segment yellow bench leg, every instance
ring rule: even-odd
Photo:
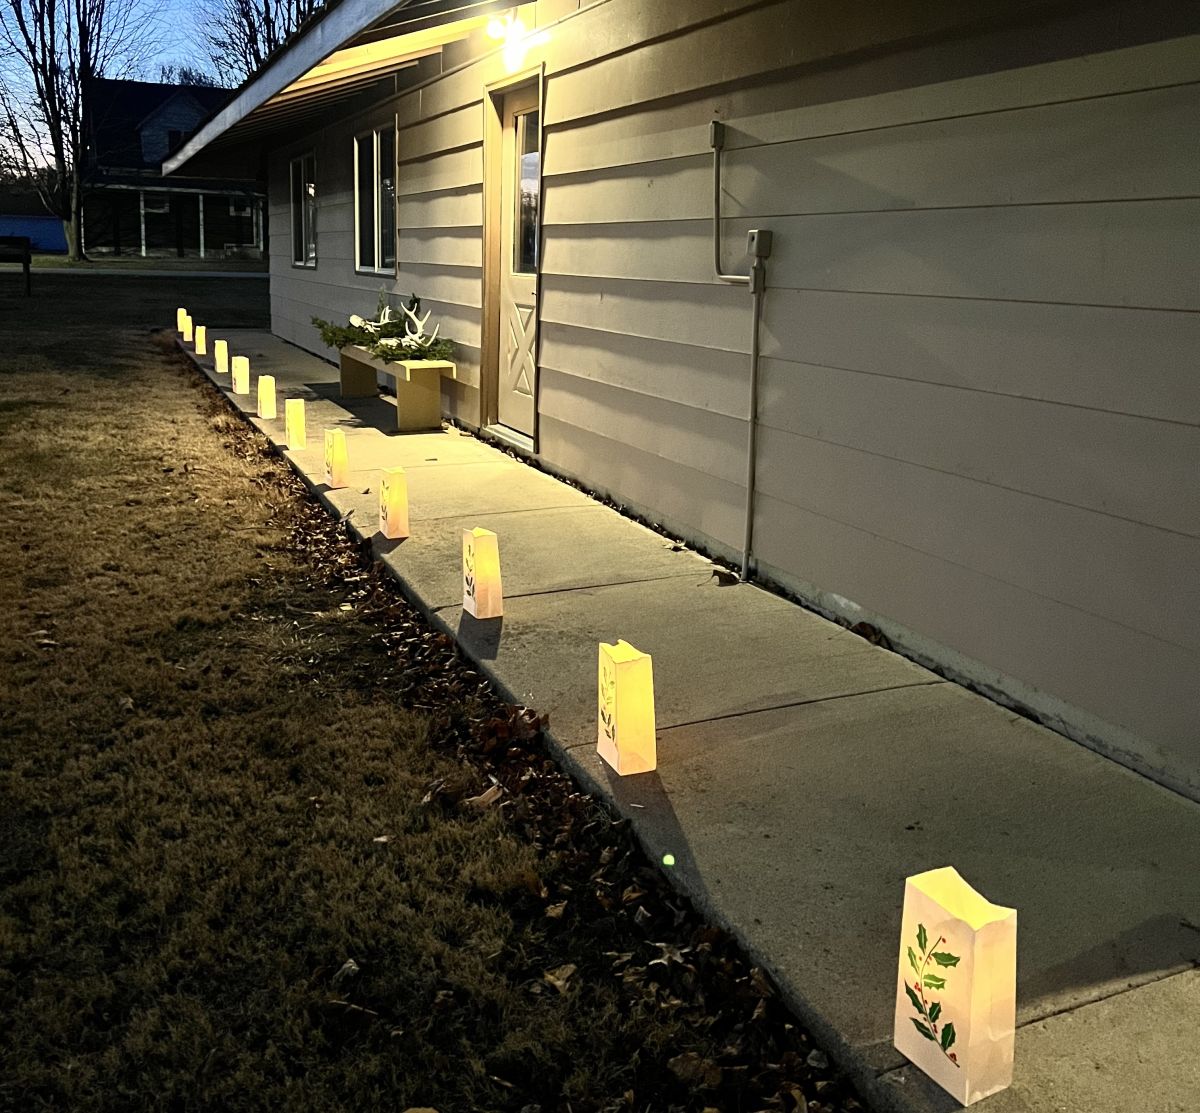
[[[441,429],[442,420],[441,401],[441,376],[437,370],[412,369],[410,381],[406,381],[398,376],[396,380],[397,428],[403,432],[409,432]]]

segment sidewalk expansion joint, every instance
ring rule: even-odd
[[[592,508],[575,504],[558,504],[548,506],[526,507],[500,511],[486,510],[478,512],[478,515],[470,513],[457,513],[432,516],[413,520],[414,523],[447,521],[485,515],[489,518],[494,518],[518,514],[539,513],[569,510],[584,511]],[[516,595],[509,595],[505,598],[516,598]]]
[[[1099,996],[1087,998],[1029,1019],[1016,1025],[1018,1031],[1082,1009],[1114,999],[1150,986],[1200,970],[1200,962],[1192,962],[1171,970],[1162,971],[1146,980],[1116,988]]]
[[[716,722],[774,711],[836,701],[886,692],[918,687],[942,685],[951,682],[939,677],[931,680],[906,683],[787,702],[731,712],[662,727],[660,733]]]
[[[608,582],[568,585],[561,587],[503,595],[506,603],[513,600],[594,590],[642,584],[666,582],[670,580],[694,577],[694,571]],[[430,608],[430,613],[436,614],[462,606],[460,602],[453,602]],[[403,573],[397,570],[396,574],[403,579]],[[410,582],[409,586],[417,590]]]

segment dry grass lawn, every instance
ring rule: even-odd
[[[170,323],[179,302],[226,326],[264,324],[266,284],[260,281],[58,277],[42,273],[30,303],[13,275],[0,278],[0,711],[0,1110],[122,1111],[477,1110],[848,1110],[860,1108],[783,1011],[766,981],[657,883],[620,828],[563,780],[446,640],[430,633],[337,532],[282,465],[149,326]],[[488,770],[506,787],[505,804],[480,809],[466,802],[489,787]]]

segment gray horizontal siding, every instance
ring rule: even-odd
[[[530,63],[545,62],[544,246],[540,298],[539,450],[546,463],[728,556],[741,544],[750,298],[711,275],[709,119],[727,121],[724,266],[742,270],[748,228],[775,232],[763,318],[758,554],[768,572],[823,599],[851,600],[918,645],[934,644],[959,671],[1065,717],[1075,731],[1200,792],[1195,666],[1200,665],[1200,504],[1200,175],[1193,129],[1200,110],[1200,39],[1108,48],[1139,26],[1137,4],[1046,14],[1040,3],[845,5],[709,0],[673,5],[611,0],[557,26]],[[504,76],[497,56],[461,66],[398,99],[400,264],[394,280],[353,274],[352,166],[346,136],[370,120],[352,121],[322,136],[317,160],[322,193],[320,265],[310,273],[288,267],[287,196],[272,196],[273,317],[277,330],[312,341],[308,315],[369,310],[381,280],[400,295],[414,289],[463,348],[463,381],[444,386],[451,412],[477,419],[481,312],[483,88]]]
[[[745,422],[651,395],[637,394],[593,380],[567,375],[543,365],[539,377],[539,414],[624,443],[647,455],[677,462],[695,472],[735,484],[743,478],[744,466]],[[645,479],[652,487],[657,477],[649,474]]]
[[[813,578],[805,582],[817,590],[843,592],[871,614],[921,616],[920,632],[933,643],[948,647],[987,646],[987,652],[953,664],[982,684],[1015,694],[1022,702],[1035,699],[1053,714],[1056,693],[1072,693],[1060,709],[1070,725],[1116,755],[1181,787],[1196,784],[1194,743],[1197,718],[1196,654],[1040,595],[867,529],[778,502],[765,494],[758,502],[755,532],[759,560],[798,581],[797,568]]]
[[[328,355],[310,321],[315,316],[339,322],[353,313],[372,314],[382,287],[397,302],[416,292],[445,337],[455,341],[459,380],[442,384],[446,411],[469,421],[477,421],[482,294],[481,265],[481,111],[446,117],[446,140],[464,149],[445,154],[435,145],[436,127],[421,128],[411,144],[403,131],[398,143],[398,261],[395,273],[356,272],[353,135],[390,120],[395,103],[315,136],[319,204],[318,227],[318,266],[309,270],[290,266],[290,239],[283,236],[284,250],[272,254],[272,330],[306,349]],[[286,152],[279,152],[272,180],[284,182],[271,218],[287,232]]]
[[[1197,90],[1194,84],[1079,101],[773,143],[732,151],[726,156],[723,179],[725,213],[732,217],[760,217],[842,212],[876,212],[896,209],[995,206],[1140,199],[1195,194],[1198,186],[1193,154]],[[711,151],[705,150],[664,159],[658,151],[645,161],[565,174],[558,170],[547,198],[547,222],[556,223],[605,220],[705,218],[710,212]]]
[[[1200,610],[1200,580],[1194,574],[1199,547],[1194,540],[1009,488],[901,460],[878,452],[873,444],[853,448],[768,427],[760,429],[759,484],[764,495],[975,570],[990,578],[1106,618],[1192,652],[1200,652],[1200,630],[1191,617]]]
[[[540,341],[540,366],[600,382],[605,385],[745,420],[748,410],[745,356],[695,344],[674,343],[543,320]]]
[[[1112,97],[1196,82],[1195,41],[1185,38],[1096,56],[1070,58],[1042,64],[998,67],[994,72],[957,77],[970,62],[957,44],[940,44],[861,62],[775,77],[642,106],[639,111],[576,119],[564,130],[551,129],[546,138],[547,158],[561,175],[679,157],[709,154],[708,118],[727,120],[727,150],[862,133],[881,133],[915,124],[946,120],[954,127],[966,126],[968,119],[1017,109]],[[922,75],[922,83],[913,84],[913,73]]]
[[[772,228],[776,242],[768,268],[771,289],[831,290],[1200,311],[1200,198],[1161,200],[1027,206],[905,210],[730,220],[724,264],[744,270],[744,232],[754,223]],[[698,219],[678,222],[647,215],[659,206],[670,208],[673,188],[667,184],[654,204],[635,191],[638,202],[622,209],[623,222],[577,224],[546,252],[549,272],[582,273],[591,268],[603,276],[711,283],[711,234]]]
[[[959,389],[944,385],[768,359],[761,366],[760,420],[763,424],[810,439],[819,440],[1026,493],[1149,527],[1149,546],[1169,545],[1177,539],[1160,536],[1166,530],[1200,539],[1200,485],[1195,468],[1200,458],[1200,427]]]
[[[693,286],[651,281],[635,283],[544,274],[541,283],[540,317],[543,322],[570,324],[611,333],[702,346],[725,351],[748,352],[750,339],[747,315],[748,299],[744,293],[723,285]]]
[[[803,358],[814,364],[953,386],[963,390],[1051,402],[1200,425],[1200,393],[1192,369],[1200,346],[1200,314],[1116,308],[818,291],[770,291],[770,324],[763,336],[763,355],[778,358]]]
[[[676,534],[692,537],[710,549],[732,556],[740,540],[745,489],[684,465],[675,460],[631,446],[624,437],[610,437],[543,413],[539,415],[539,444],[542,457],[556,470],[583,481],[592,490],[609,497],[621,505]]]
[[[784,77],[773,68],[824,55],[831,45],[802,4],[748,10],[621,57],[604,51],[563,75],[548,65],[541,411],[544,458],[643,507],[671,498],[676,523],[721,547],[738,545],[750,298],[712,277],[710,118],[729,123],[723,187],[725,269],[745,269],[745,231],[757,225],[775,232],[762,325],[758,555],[774,575],[828,598],[848,598],[923,643],[937,643],[975,680],[1015,690],[1172,781],[1200,787],[1199,701],[1190,675],[1200,663],[1200,363],[1200,171],[1193,131],[1200,112],[1200,49],[1195,38],[1028,66],[1014,63],[1020,32],[999,31]],[[869,33],[953,16],[908,8],[839,28],[845,44]],[[704,526],[698,488],[719,483],[725,521]],[[1080,16],[1049,23],[1045,42],[1068,43]],[[655,492],[660,471],[679,476],[671,496]],[[617,464],[622,447],[647,470]],[[1128,686],[1127,657],[1140,658]]]

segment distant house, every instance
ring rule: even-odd
[[[191,135],[199,124],[230,97],[229,89],[104,79],[93,82],[85,102],[89,137],[88,164],[89,193],[84,208],[84,249],[91,255],[115,255],[223,257],[262,257],[264,240],[263,191],[257,176],[258,164],[239,165],[227,176],[163,178],[161,163]]]
[[[166,163],[173,175],[268,159],[272,331],[299,346],[323,352],[309,318],[371,312],[382,284],[396,301],[414,291],[457,345],[458,378],[443,381],[443,412],[803,599],[824,612],[878,626],[897,647],[1200,800],[1200,273],[1200,6],[1123,0],[1078,6],[1049,0],[875,3],[864,0],[542,0],[503,11],[497,3],[342,0],[315,18]],[[730,669],[754,669],[752,649]]]

